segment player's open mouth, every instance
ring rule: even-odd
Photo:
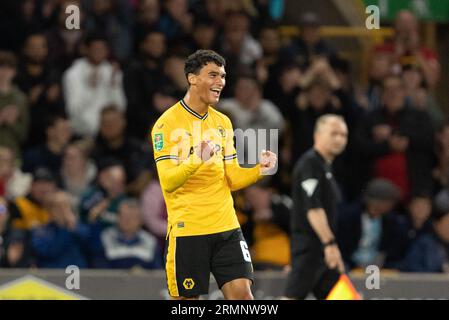
[[[218,98],[220,96],[221,90],[219,89],[211,89],[211,92],[212,90],[214,96]]]

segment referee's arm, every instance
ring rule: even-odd
[[[333,233],[330,228],[326,214],[323,208],[317,208],[313,209],[309,209],[307,213],[307,218],[310,224],[315,232],[318,236],[322,244],[326,244],[331,242],[335,240],[335,237]]]
[[[328,265],[329,269],[337,269],[341,273],[345,273],[344,265],[339,248],[338,247],[334,235],[329,226],[328,220],[325,211],[321,208],[317,208],[315,209],[309,209],[307,213],[307,219],[323,245],[326,264]]]
[[[344,266],[339,249],[336,243],[335,236],[330,228],[326,213],[322,202],[322,188],[320,183],[319,174],[314,166],[310,165],[303,169],[300,175],[300,186],[298,192],[300,192],[303,200],[304,209],[307,211],[307,219],[315,233],[316,233],[324,248],[325,261],[329,268],[332,269],[338,268],[339,272],[344,273]]]

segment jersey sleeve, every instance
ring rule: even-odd
[[[170,193],[175,191],[180,187],[196,172],[203,162],[194,152],[186,159],[184,161],[180,161],[179,156],[179,139],[180,137],[169,123],[163,120],[159,119],[155,124],[151,133],[152,142],[154,154],[154,159],[156,163],[160,183],[163,190]]]
[[[179,150],[178,149],[178,140],[173,133],[172,126],[166,121],[160,118],[153,127],[151,134],[151,139],[153,147],[154,157],[155,162],[158,163],[159,161],[170,160],[174,160],[171,162],[177,162]]]
[[[223,158],[226,178],[230,187],[231,191],[235,191],[246,187],[256,182],[263,177],[260,173],[260,165],[258,164],[251,168],[241,168],[238,162],[237,153],[234,144],[234,136],[232,124],[230,120],[226,116],[225,133],[225,142],[223,150]]]
[[[301,199],[302,199],[301,203],[303,208],[306,212],[312,209],[316,209],[323,208],[322,197],[321,173],[319,169],[309,160],[302,166],[297,170],[296,174],[295,182],[294,180],[295,187],[294,194]]]

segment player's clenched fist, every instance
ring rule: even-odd
[[[195,151],[198,157],[200,157],[203,161],[207,161],[214,155],[215,151],[215,145],[209,140],[204,140],[200,142],[200,144],[195,148],[196,150]]]
[[[260,155],[260,162],[259,160],[262,175],[269,175],[274,173],[273,170],[276,165],[277,159],[277,155],[274,153],[270,151],[262,150],[261,154]]]

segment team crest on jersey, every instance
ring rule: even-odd
[[[220,136],[224,138],[226,136],[226,132],[224,128],[221,126],[218,127],[218,131],[220,135]]]
[[[154,137],[154,147],[156,151],[159,151],[163,149],[163,134],[161,133],[156,133]]]

